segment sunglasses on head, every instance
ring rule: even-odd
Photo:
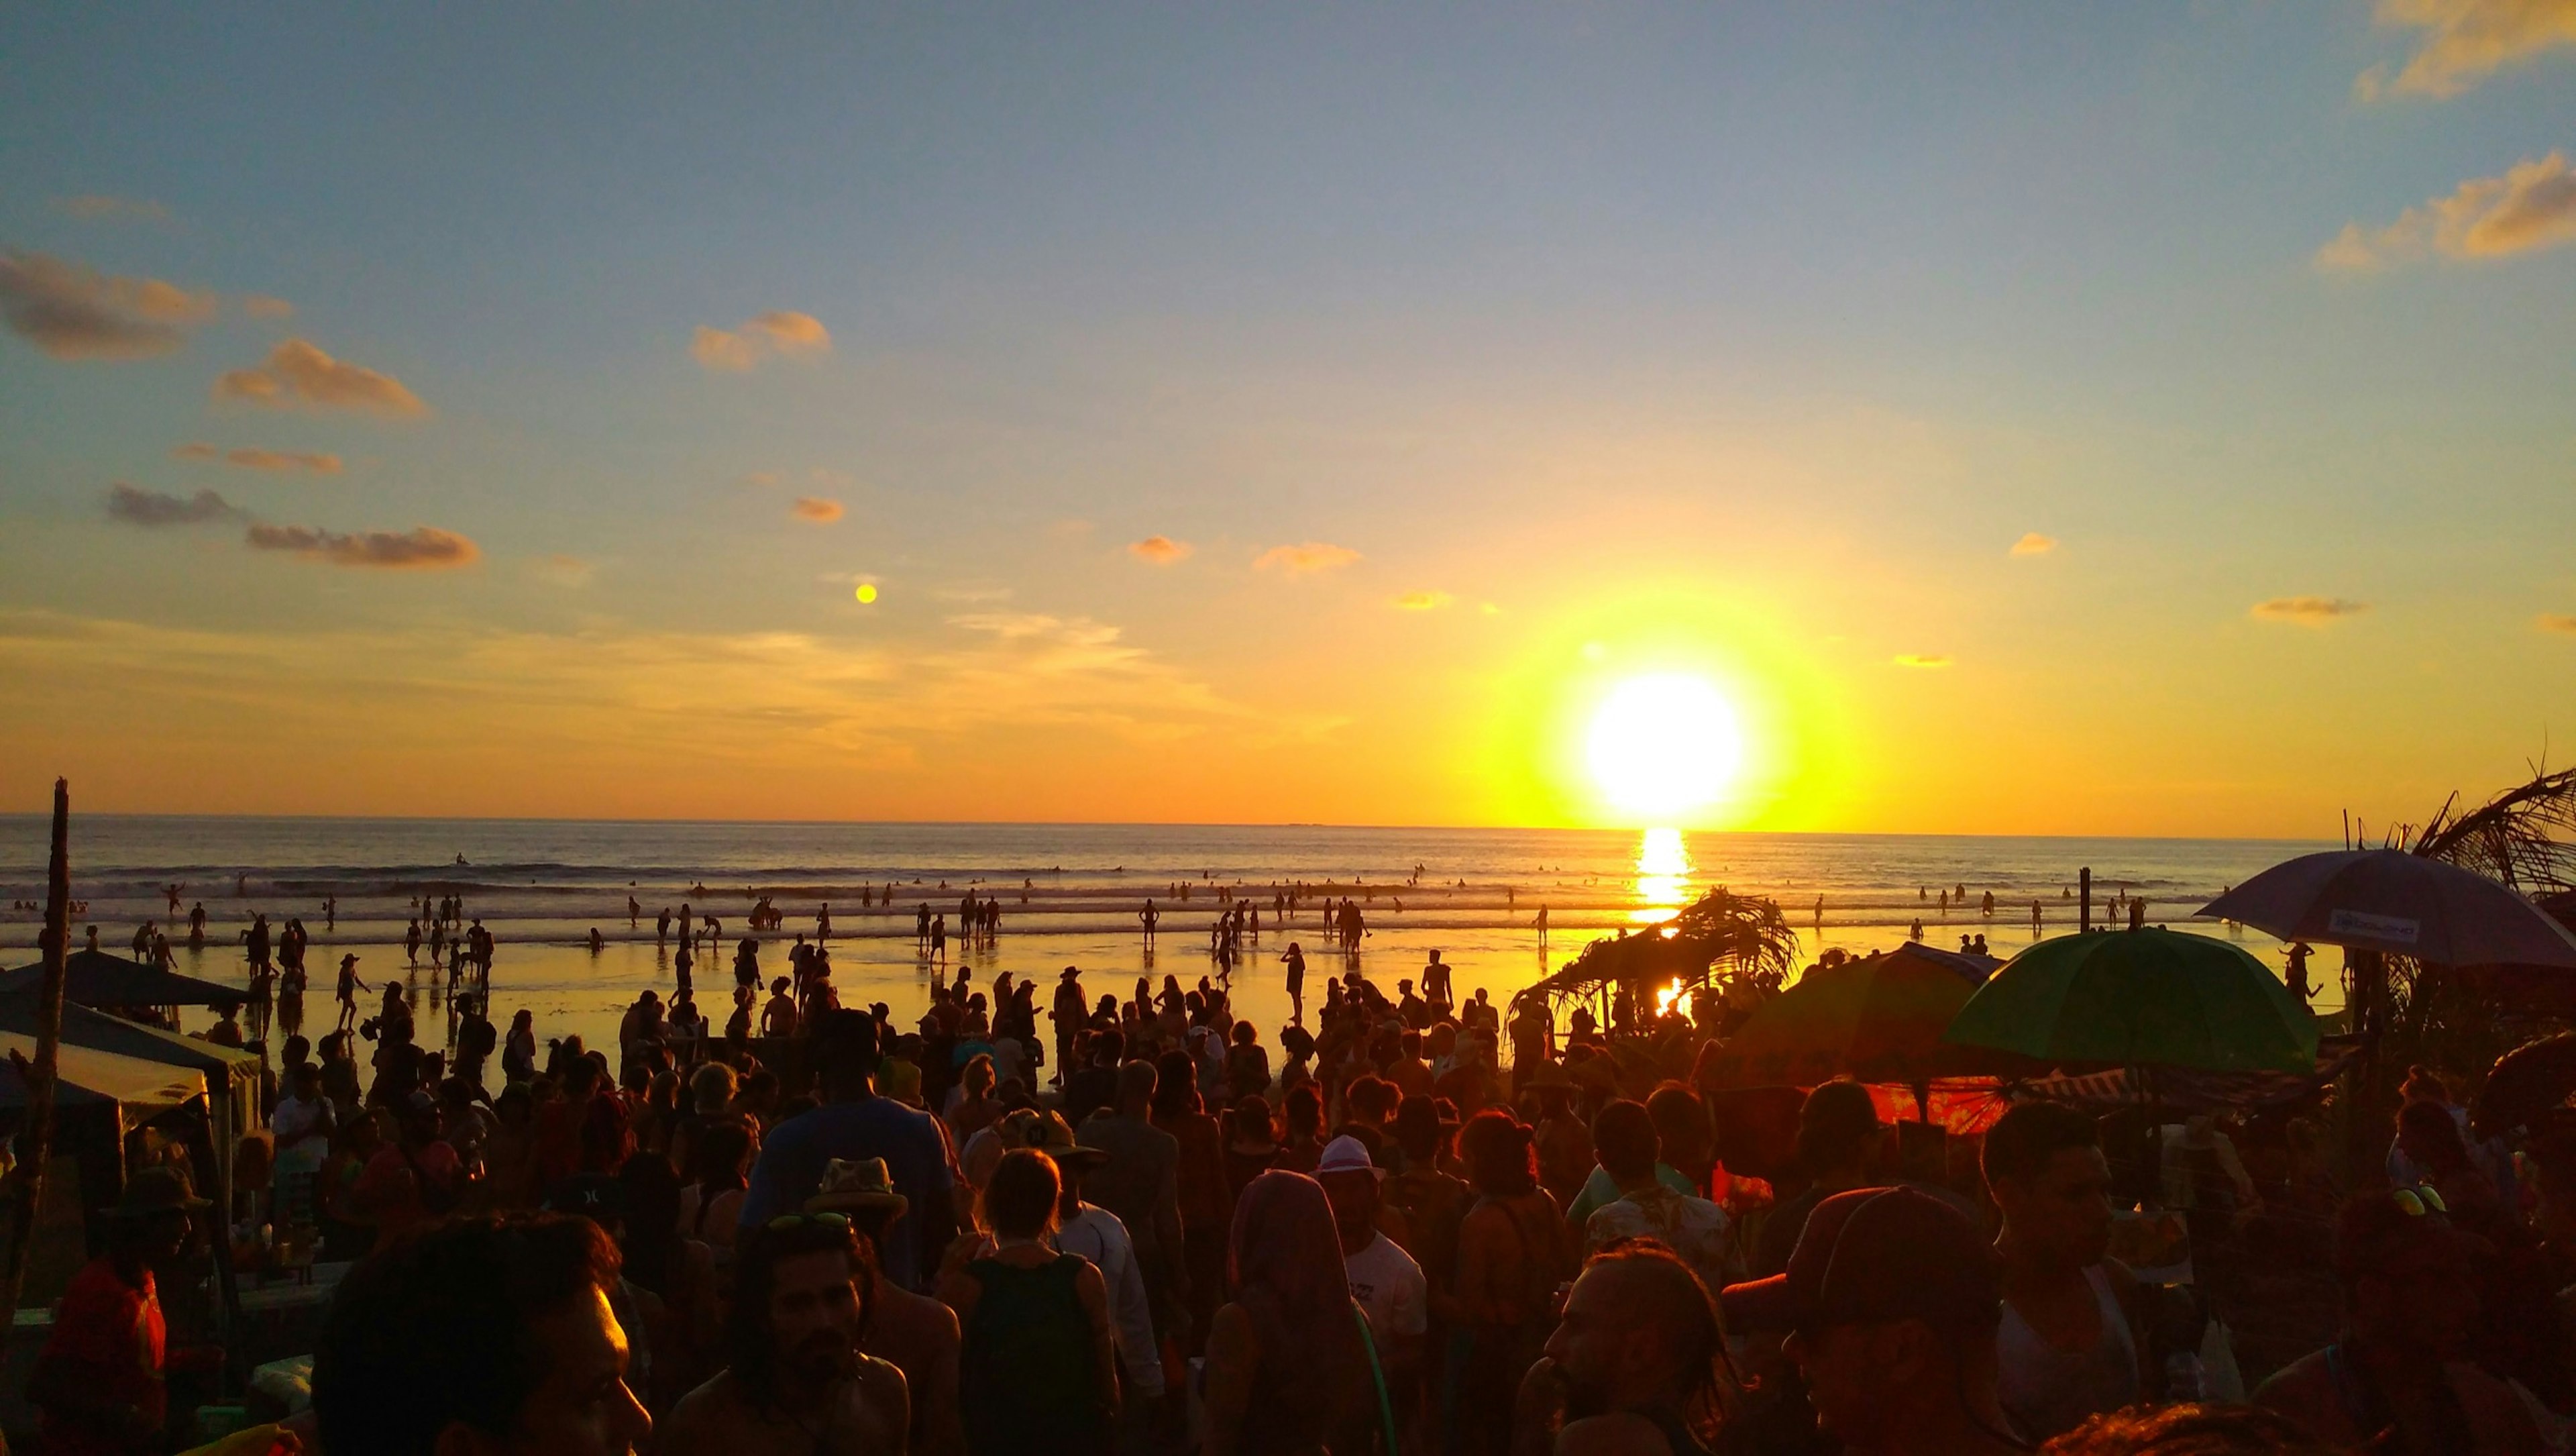
[[[2409,1217],[2420,1217],[2429,1214],[2448,1214],[2447,1206],[2436,1189],[2428,1185],[2393,1189],[2390,1193],[2391,1200]]]
[[[848,1229],[852,1221],[845,1215],[834,1211],[810,1214],[798,1213],[781,1215],[768,1221],[764,1228],[773,1232],[783,1232],[806,1226],[815,1226],[833,1229]]]

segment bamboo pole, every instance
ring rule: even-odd
[[[29,1254],[52,1150],[60,1035],[70,917],[67,835],[68,823],[68,781],[58,778],[55,784],[36,1057],[23,1071],[28,1088],[28,1107],[19,1142],[20,1163],[8,1194],[14,1212],[0,1285],[8,1322],[0,1330],[11,1328],[22,1296]]]

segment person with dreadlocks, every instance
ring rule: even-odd
[[[828,1213],[784,1215],[744,1232],[737,1245],[736,1288],[726,1335],[728,1366],[682,1399],[659,1428],[655,1455],[808,1456],[817,1452],[867,1452],[903,1456],[910,1420],[906,1382],[895,1366],[858,1351],[868,1312],[863,1258],[849,1217]]]
[[[1725,1335],[1710,1292],[1693,1268],[1670,1248],[1650,1238],[1624,1238],[1612,1242],[1593,1255],[1569,1292],[1560,1321],[1546,1343],[1544,1356],[1524,1384],[1524,1410],[1535,1389],[1563,1420],[1554,1440],[1556,1451],[1646,1456],[1703,1456],[1706,1450],[1692,1421],[1714,1413],[1713,1382]]]

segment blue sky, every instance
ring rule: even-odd
[[[1772,725],[1773,751],[1727,819],[1787,827],[2313,833],[2341,806],[2419,817],[2450,786],[2485,787],[2568,728],[2576,583],[2559,530],[2575,467],[2576,4],[2395,1],[2105,7],[1006,7],[674,13],[622,9],[69,9],[0,19],[0,249],[211,298],[177,345],[139,358],[66,357],[23,332],[0,340],[0,662],[61,717],[170,718],[113,734],[13,727],[18,798],[67,761],[122,807],[1516,822],[1582,817],[1541,721],[1628,665],[1705,664]],[[401,383],[423,410],[265,406],[210,392],[291,338]],[[363,550],[249,548],[250,520],[351,537],[425,527],[475,543],[451,570],[359,566]],[[216,490],[220,519],[144,528],[106,513],[115,483],[182,500]],[[338,456],[330,475],[172,456],[188,443]],[[830,347],[779,347],[745,320],[806,317]],[[464,797],[419,804],[405,765],[441,766]],[[738,371],[692,357],[701,328],[745,341]],[[1356,555],[1302,572],[1265,553],[1310,542]],[[2441,703],[2440,712],[2348,711],[2353,697]],[[1159,566],[1126,548],[1157,534],[1191,549]],[[422,723],[419,703],[469,704],[468,722]]]

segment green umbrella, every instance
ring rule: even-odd
[[[2211,1071],[2312,1071],[2318,1038],[2314,1021],[2280,980],[2241,947],[2204,937],[2150,928],[2071,935],[2044,941],[2006,963],[1964,1004],[1943,1035],[1949,1043],[2002,1050],[2056,1065],[2167,1067]]]

